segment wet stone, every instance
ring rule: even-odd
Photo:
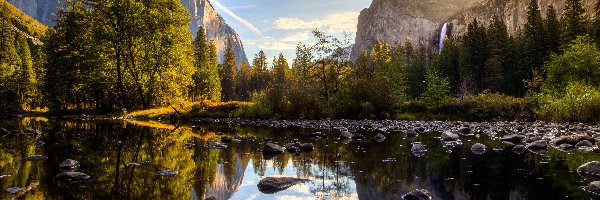
[[[509,134],[511,135],[506,135],[501,138],[500,140],[502,141],[506,141],[514,143],[521,143],[526,137],[522,135],[514,134]]]
[[[178,174],[178,171],[176,170],[165,170],[157,172],[156,171],[155,175],[160,177],[173,176]]]
[[[347,139],[352,139],[353,135],[353,134],[347,131],[342,131],[340,137],[339,136],[340,140]]]
[[[577,173],[584,178],[591,181],[600,181],[600,161],[593,161],[584,164],[577,168]]]
[[[531,143],[526,146],[527,149],[534,150],[547,149],[548,145],[546,141],[544,140],[538,140],[536,141]]]
[[[17,194],[23,190],[22,188],[18,187],[12,187],[5,190],[5,191],[10,194],[13,195]]]
[[[430,192],[424,189],[416,189],[402,196],[402,199],[407,200],[430,200],[432,197]]]
[[[514,153],[519,154],[525,153],[527,149],[526,148],[524,145],[515,145],[512,150]]]
[[[265,143],[262,148],[262,153],[265,154],[279,154],[284,152],[284,148],[276,144],[270,143]]]
[[[443,132],[441,137],[443,141],[455,141],[459,139],[459,135],[457,133],[450,131],[445,131]]]
[[[475,154],[481,154],[485,153],[486,149],[486,146],[480,143],[478,143],[474,144],[471,148],[471,151]]]
[[[77,160],[67,159],[63,161],[59,164],[59,169],[62,171],[72,171],[76,170],[80,166]]]
[[[78,172],[61,172],[55,176],[55,178],[61,181],[74,182],[84,181],[89,179],[90,177],[90,176],[84,173]]]
[[[427,150],[423,144],[419,142],[415,142],[412,144],[411,151],[415,156],[420,157],[424,155]]]
[[[377,142],[383,142],[386,138],[383,134],[379,133],[374,137],[375,142],[376,141]]]
[[[593,147],[593,143],[591,141],[587,140],[584,140],[580,141],[574,146],[578,148],[583,147]]]
[[[311,143],[305,143],[301,145],[300,148],[301,150],[306,152],[310,152],[314,150],[314,145]]]
[[[290,177],[268,177],[261,180],[260,181],[257,186],[260,192],[261,192],[265,194],[273,194],[286,189],[292,186],[309,180],[305,179],[296,178]]]

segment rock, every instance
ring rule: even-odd
[[[306,143],[302,144],[300,148],[302,151],[309,152],[314,150],[314,145],[311,143]]]
[[[445,131],[443,132],[441,137],[443,141],[455,141],[459,139],[459,135],[457,133],[450,131]]]
[[[257,186],[260,192],[267,194],[273,194],[286,189],[292,186],[302,182],[309,181],[306,179],[302,179],[290,177],[268,177],[261,180],[260,181]]]
[[[325,135],[320,132],[313,132],[315,133],[310,133],[308,136],[311,138],[323,138],[324,136]]]
[[[35,146],[41,146],[45,145],[45,142],[43,141],[37,141],[33,143]]]
[[[60,172],[54,177],[58,179],[58,180],[70,182],[76,182],[88,180],[90,177],[90,176],[84,173],[78,172]]]
[[[233,142],[232,138],[226,137],[221,137],[221,143],[232,143]]]
[[[461,134],[465,135],[469,135],[471,133],[471,129],[468,127],[462,127],[458,129],[458,132]]]
[[[486,149],[486,146],[480,143],[478,143],[474,144],[471,148],[471,151],[475,154],[481,154],[485,153]]]
[[[347,139],[352,139],[353,135],[353,134],[347,131],[342,131],[340,136],[339,138],[340,140]]]
[[[286,147],[285,150],[290,153],[295,154],[293,153],[297,153],[301,151],[301,149],[296,146],[289,146],[291,147]]]
[[[424,189],[416,189],[402,196],[402,199],[407,200],[430,200],[432,197],[430,192]]]
[[[228,147],[226,144],[216,143],[217,144],[213,144],[208,146],[209,148],[218,149],[224,149]]]
[[[589,148],[593,147],[593,145],[591,141],[587,140],[584,140],[580,141],[574,146],[578,148],[583,147],[591,147]]]
[[[355,140],[364,140],[365,138],[362,134],[356,133],[354,135],[353,133],[352,139]]]
[[[42,161],[47,159],[48,157],[41,155],[35,155],[31,156],[24,158],[25,161]]]
[[[590,183],[585,187],[584,186],[583,190],[589,193],[591,197],[591,199],[596,200],[600,199],[600,181],[594,181]]]
[[[5,190],[8,193],[12,195],[15,195],[22,191],[23,189],[19,187],[11,187],[13,188],[9,188]]]
[[[177,170],[172,170],[168,169],[170,170],[166,170],[160,171],[155,173],[155,175],[160,177],[171,176],[179,174]]]
[[[128,163],[125,165],[128,167],[136,167],[142,165],[140,163],[132,162]]]
[[[584,164],[577,168],[577,173],[588,180],[593,181],[600,181],[600,161],[593,161]]]
[[[206,200],[218,200],[216,197],[212,196],[205,199]]]
[[[521,154],[523,153],[528,149],[523,145],[515,145],[512,150],[513,152],[517,154]]]
[[[420,157],[424,155],[427,150],[423,144],[419,142],[415,142],[412,144],[411,151],[415,156]]]
[[[269,142],[270,143],[265,143],[262,148],[262,153],[265,154],[279,154],[284,152],[284,148],[276,144],[271,143]]]
[[[565,143],[560,145],[556,148],[563,150],[567,150],[573,148],[573,145]]]
[[[62,171],[72,171],[76,170],[80,166],[77,160],[67,159],[63,161],[59,164],[59,169]]]
[[[531,143],[526,146],[526,148],[532,150],[547,149],[548,145],[546,141],[544,140],[538,140],[536,141]]]
[[[578,142],[574,137],[568,136],[561,136],[556,138],[555,138],[550,141],[550,145],[551,144],[555,146],[559,146],[563,144],[567,144],[574,145]]]
[[[506,141],[516,143],[521,143],[526,137],[522,135],[514,134],[509,134],[511,135],[506,135],[501,138],[500,140],[502,141]]]
[[[380,133],[378,133],[374,138],[376,142],[382,142],[386,139],[385,135],[384,135]]]
[[[297,142],[298,143],[289,143],[285,145],[284,146],[284,147],[286,150],[290,148],[295,147],[299,149],[300,149],[301,145],[301,144]]]

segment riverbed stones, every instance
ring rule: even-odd
[[[268,177],[261,180],[260,181],[257,186],[260,192],[264,193],[265,194],[273,194],[286,189],[292,186],[302,182],[308,181],[307,179],[303,179],[290,177]]]
[[[221,143],[227,143],[225,144],[232,143],[233,142],[232,138],[228,137],[221,137]]]
[[[301,145],[300,148],[302,151],[306,152],[310,152],[314,150],[314,145],[311,143],[305,143]]]
[[[416,189],[402,196],[402,199],[407,200],[430,200],[432,197],[430,192],[424,189]]]
[[[593,147],[593,143],[591,141],[587,140],[584,140],[580,141],[574,146],[578,148],[584,147],[591,148]]]
[[[464,126],[460,128],[459,127],[458,131],[460,134],[467,135],[471,134],[471,132],[472,132],[470,127],[464,127]]]
[[[555,146],[559,146],[563,144],[565,144],[576,145],[578,142],[579,141],[575,138],[571,136],[562,136],[555,138],[550,141],[550,145],[551,144]]]
[[[380,133],[378,133],[378,134],[374,136],[374,140],[377,142],[382,142],[386,139],[385,135],[384,135]]]
[[[352,135],[352,139],[355,140],[364,140],[365,138],[362,134],[356,133]]]
[[[444,131],[441,136],[442,140],[445,141],[455,141],[459,139],[459,135],[456,133],[452,131]]]
[[[593,161],[584,164],[577,168],[577,173],[581,176],[588,180],[593,181],[600,181],[600,161]]]
[[[585,187],[584,186],[583,190],[589,193],[592,200],[596,200],[600,199],[600,181],[594,181],[590,183]]]
[[[62,171],[72,171],[76,170],[80,166],[77,160],[67,159],[63,161],[59,164],[59,169]]]
[[[42,161],[47,159],[48,158],[47,156],[39,155],[32,155],[34,156],[30,156],[23,159],[26,161]]]
[[[87,180],[91,177],[90,176],[84,173],[80,172],[64,172],[64,171],[59,173],[54,177],[57,179],[61,181],[72,182],[78,182]]]
[[[340,136],[339,138],[340,140],[347,139],[352,139],[353,135],[353,134],[347,131],[342,131]]]
[[[273,143],[268,142],[264,144],[262,148],[262,153],[265,154],[279,154],[284,152],[284,148],[278,145]]]
[[[411,151],[414,156],[420,157],[424,155],[426,155],[425,154],[427,150],[423,144],[419,142],[415,142],[412,144]]]
[[[525,145],[515,145],[512,150],[513,152],[517,154],[521,154],[525,152],[526,150],[526,149]]]

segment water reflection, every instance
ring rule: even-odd
[[[42,133],[39,138],[18,134],[3,135],[0,142],[0,187],[4,190],[15,187],[23,188],[18,194],[3,193],[0,198],[45,199],[203,199],[211,197],[218,199],[284,199],[288,198],[361,199],[397,199],[414,189],[425,189],[431,192],[434,199],[582,199],[590,198],[581,188],[588,184],[574,172],[577,166],[600,158],[597,154],[574,151],[567,153],[552,149],[540,155],[483,136],[462,138],[464,144],[442,145],[439,132],[415,135],[387,134],[385,140],[374,141],[375,133],[360,133],[367,138],[361,141],[342,142],[336,140],[340,133],[323,131],[329,139],[310,137],[316,130],[284,128],[273,129],[208,125],[176,126],[144,122],[86,121],[38,120],[29,118],[20,120],[0,120],[0,126],[12,130],[40,129]],[[313,152],[294,155],[286,153],[268,159],[258,150],[267,138],[282,146],[288,143],[312,143],[316,146]],[[61,182],[54,177],[59,171],[58,164],[65,159],[79,160],[79,171],[91,175],[91,179],[85,182],[75,183]],[[311,179],[274,194],[264,194],[258,191],[257,184],[264,177],[282,177]],[[219,142],[223,136],[241,139],[222,149],[208,147]],[[413,156],[414,143],[421,145],[428,151],[423,155]],[[154,174],[162,170],[177,170],[177,175],[160,177]],[[49,158],[44,161],[23,161],[30,155],[43,155]],[[485,151],[471,151],[476,142],[486,146]]]

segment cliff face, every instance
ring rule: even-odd
[[[502,17],[506,24],[511,34],[516,33],[526,22],[528,0],[416,0],[373,0],[371,6],[361,12],[358,23],[355,44],[351,56],[353,60],[358,57],[361,51],[368,50],[372,48],[377,40],[382,40],[390,44],[402,43],[408,36],[416,47],[421,40],[427,44],[438,44],[440,29],[444,23],[452,23],[452,34],[457,35],[463,34],[466,30],[466,25],[474,19],[486,23],[495,15]],[[544,15],[549,5],[554,5],[559,15],[563,12],[565,0],[537,0]],[[590,12],[596,0],[583,0],[585,8]]]
[[[194,37],[200,25],[201,26],[205,27],[208,40],[213,40],[216,44],[220,64],[222,61],[228,39],[231,39],[234,50],[236,54],[236,63],[239,65],[246,60],[246,56],[242,42],[239,36],[230,26],[226,24],[223,18],[219,15],[208,1],[209,0],[180,0],[182,4],[190,13],[191,22],[189,29]],[[64,6],[64,0],[7,0],[12,4],[27,14],[46,25],[51,26],[55,24],[55,17],[54,13],[61,7]]]

